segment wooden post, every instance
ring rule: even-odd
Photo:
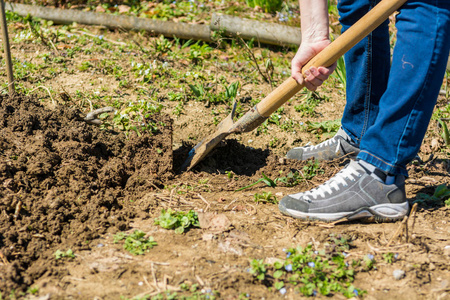
[[[6,66],[7,70],[8,85],[9,95],[11,96],[15,94],[14,81],[11,56],[10,49],[8,33],[6,20],[5,9],[5,4],[3,0],[0,0],[0,16],[1,20],[0,20],[2,32],[2,36],[5,55]]]

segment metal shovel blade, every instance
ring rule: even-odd
[[[235,101],[231,112],[218,126],[217,130],[212,134],[205,138],[190,151],[188,157],[183,164],[180,171],[187,171],[191,169],[199,162],[226,137],[230,134],[240,132],[248,132],[254,129],[267,119],[259,114],[256,106],[250,110],[236,122],[233,122],[237,103]]]

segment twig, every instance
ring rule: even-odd
[[[127,44],[123,42],[120,42],[116,41],[103,37],[102,39],[111,43],[118,45],[126,46]],[[95,37],[99,38],[99,36],[94,34],[89,33],[84,31],[78,30],[74,31],[81,34],[89,35],[87,36]]]
[[[247,210],[246,214],[253,215],[257,214],[257,210],[256,207],[249,203],[246,203],[247,205],[253,208],[254,212],[248,212]]]
[[[410,213],[410,219],[412,219],[411,230],[410,228],[411,237],[412,237],[414,229],[415,222],[416,216],[415,218],[415,214],[417,210],[418,204],[416,203],[414,203]],[[409,239],[406,241],[409,242]]]
[[[39,88],[41,88],[47,91],[51,99],[52,103],[54,106],[55,108],[57,104],[53,98],[48,88],[44,86],[39,86],[35,88],[30,91],[29,91],[27,95],[31,94],[33,92]]]
[[[205,208],[205,212],[207,212],[208,208],[209,210],[210,204],[210,203],[206,201],[206,199],[199,193],[197,194],[200,199],[205,203],[206,203],[207,207]]]
[[[151,269],[152,275],[154,282],[155,287],[160,293],[160,288],[159,288],[157,280],[154,269],[154,265],[155,264],[151,263]]]
[[[408,246],[408,244],[404,244],[395,246],[392,246],[388,248],[376,248],[373,246],[368,242],[367,243],[368,247],[373,251],[383,253],[388,253],[394,251],[394,249],[406,247]],[[400,251],[395,251],[398,252]]]
[[[143,276],[144,281],[147,286],[153,290],[154,289],[149,283],[146,276]]]
[[[201,286],[205,286],[205,284],[203,280],[201,279],[199,275],[195,275],[195,276],[197,280],[200,284]]]
[[[3,262],[3,263],[8,264],[9,264],[9,262],[2,252],[0,250],[0,257]]]
[[[233,205],[232,204],[238,200],[239,199],[236,199],[234,200],[223,208],[225,210],[227,210],[229,206]]]
[[[262,76],[265,81],[271,84],[272,87],[272,82],[270,78],[266,77],[266,75],[264,75],[260,68],[257,60],[253,53],[249,47],[242,38],[242,37],[239,36],[239,38],[241,42],[245,47],[248,53],[250,54],[251,58],[254,62],[260,75]]]
[[[14,218],[17,218],[19,216],[22,206],[22,201],[19,200],[17,204],[15,209]]]
[[[401,223],[398,227],[394,234],[391,238],[386,246],[387,247],[391,246],[390,245],[393,241],[400,233],[400,230],[404,227],[407,222],[408,218],[408,216],[405,216]]]

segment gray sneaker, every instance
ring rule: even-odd
[[[333,160],[347,155],[350,158],[355,158],[361,150],[352,142],[352,140],[341,127],[334,137],[314,146],[307,146],[294,148],[287,152],[286,157],[290,159],[305,160],[310,158],[314,158],[320,161],[327,160]]]
[[[385,180],[386,175],[380,170],[374,167],[371,171],[366,168],[359,162],[352,160],[346,167],[325,183],[312,190],[286,196],[279,202],[279,208],[282,213],[300,219],[310,219],[331,222],[346,218],[348,220],[374,217],[378,221],[394,221],[402,218],[409,212],[409,204],[406,198],[404,176],[396,176],[394,184],[387,184],[379,180]]]

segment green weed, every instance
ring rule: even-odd
[[[220,295],[219,292],[209,289],[204,289],[200,291],[191,289],[185,290],[179,286],[183,290],[180,292],[165,291],[159,293],[154,296],[145,295],[141,297],[137,298],[136,297],[129,300],[212,300],[219,299]],[[196,285],[191,285],[194,286]]]
[[[450,133],[446,123],[443,119],[439,119],[438,121],[442,128],[442,132],[441,135],[443,139],[446,146],[450,146]]]
[[[154,48],[156,52],[162,53],[166,53],[169,52],[172,46],[172,43],[162,35],[160,35],[158,39],[154,40],[153,45]]]
[[[200,227],[197,213],[191,209],[188,213],[181,211],[174,211],[170,209],[166,210],[163,209],[161,212],[159,217],[155,219],[155,224],[160,226],[166,229],[174,229],[176,234],[181,234],[193,227]]]
[[[432,196],[424,193],[420,193],[416,195],[416,200],[413,201],[413,203],[417,203],[423,205],[431,205],[429,206],[439,205],[446,204],[444,205],[450,206],[450,189],[444,184],[442,184],[437,187],[436,188]]]
[[[252,187],[257,184],[261,182],[262,182],[269,186],[270,187],[276,187],[276,183],[271,179],[268,177],[263,173],[262,174],[262,178],[259,179],[255,182],[247,186],[240,188],[236,190],[235,191],[235,192],[239,191]]]
[[[82,62],[80,66],[77,68],[81,71],[86,71],[94,66],[88,61],[83,61],[85,62]]]
[[[288,187],[292,187],[297,185],[301,182],[306,180],[310,180],[316,176],[324,173],[324,170],[320,168],[320,164],[317,160],[315,161],[309,160],[304,167],[300,170],[294,172],[290,171],[286,176],[282,176],[274,180],[275,183],[282,183]]]
[[[384,252],[383,257],[386,263],[391,264],[394,262],[396,255],[394,253],[390,252],[386,253],[385,254]]]
[[[280,182],[284,184],[284,185],[288,187],[292,187],[298,185],[302,180],[303,182],[304,178],[302,174],[298,171],[292,172],[291,170],[286,176],[280,177],[275,180],[276,182]]]
[[[255,259],[251,261],[251,266],[250,273],[254,275],[257,279],[261,280],[261,281],[265,279],[267,271],[267,265],[263,262],[262,258],[261,260],[257,260]]]
[[[134,255],[141,255],[147,252],[155,246],[157,246],[157,242],[150,236],[149,238],[145,238],[145,232],[139,230],[135,230],[134,232],[129,235],[123,232],[117,233],[114,237],[114,243],[118,243],[120,241],[124,240],[124,249]]]
[[[307,131],[320,135],[325,134],[330,135],[334,135],[339,129],[341,125],[341,123],[340,119],[336,120],[327,121],[319,122],[312,122],[308,121],[306,122],[307,130]]]
[[[311,244],[304,248],[299,247],[295,248],[286,249],[286,259],[270,264],[264,264],[262,260],[254,260],[251,262],[249,272],[255,276],[258,280],[263,281],[267,286],[272,286],[278,290],[283,294],[286,292],[285,286],[292,286],[299,292],[306,296],[314,296],[320,293],[326,297],[335,293],[340,293],[348,298],[363,295],[365,292],[354,287],[352,283],[354,280],[355,271],[354,264],[350,265],[345,261],[345,256],[341,253],[326,254],[325,251],[314,251]]]
[[[228,86],[224,85],[225,91],[225,99],[233,100],[237,97],[238,91],[240,87],[240,83],[237,81],[233,83],[232,83]]]
[[[310,180],[316,176],[324,173],[324,170],[320,168],[320,164],[318,160],[308,160],[306,164],[302,169],[303,172],[302,173],[303,178],[307,180]]]
[[[286,132],[290,132],[295,133],[296,129],[296,127],[299,125],[296,122],[290,119],[287,120],[280,124],[280,128],[284,131]]]
[[[37,287],[29,287],[27,290],[27,294],[35,295],[39,292],[39,288]]]
[[[159,132],[161,127],[167,126],[161,122],[157,122],[152,119],[153,115],[160,113],[163,107],[162,104],[144,101],[145,100],[140,100],[136,103],[129,103],[128,107],[121,111],[117,111],[114,116],[112,120],[112,124],[105,121],[103,127],[111,126],[115,128],[119,128],[120,130],[124,131],[127,136],[132,132],[135,132],[139,137],[142,132],[148,132],[154,134]]]
[[[202,60],[207,59],[209,58],[213,49],[207,44],[199,41],[194,44],[190,46],[188,56],[188,58],[190,58],[194,64],[200,64]]]
[[[277,204],[278,202],[278,201],[275,195],[274,195],[270,192],[262,192],[262,194],[255,193],[254,196],[254,201],[257,203],[264,203]]]
[[[316,92],[311,91],[307,90],[300,92],[304,94],[304,96],[299,99],[300,104],[294,106],[295,111],[299,113],[301,117],[307,116],[311,116],[312,117],[317,116],[315,109],[322,101],[326,100],[326,98],[322,97]]]
[[[202,101],[206,99],[207,93],[206,89],[205,89],[201,83],[196,83],[198,84],[190,84],[188,85],[193,93],[198,99],[198,100]]]
[[[58,249],[54,254],[56,260],[58,260],[64,258],[69,258],[74,259],[75,257],[74,253],[73,252],[71,249],[69,249],[65,252],[62,251]]]
[[[246,2],[248,6],[253,8],[257,6],[264,10],[267,13],[273,13],[281,10],[283,4],[283,0],[246,0]]]
[[[346,76],[346,71],[345,64],[343,56],[341,56],[337,61],[337,65],[335,70],[331,76],[332,77],[336,79],[341,84],[341,88],[342,88],[344,92],[346,88],[346,81],[347,83]]]

